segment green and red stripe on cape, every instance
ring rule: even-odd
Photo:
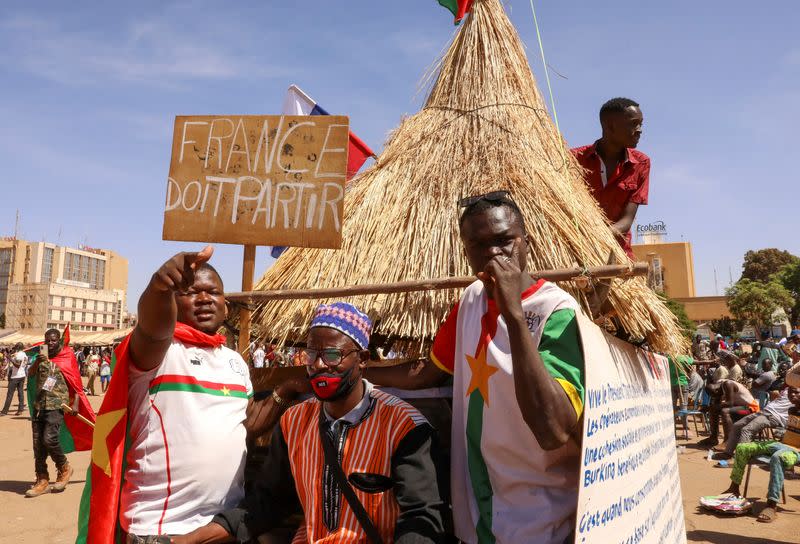
[[[69,345],[69,326],[67,326],[59,353],[50,359],[60,370],[70,391],[71,406],[74,406],[74,398],[78,399],[78,413],[90,421],[95,422],[95,414],[84,392],[77,360],[73,350]],[[59,434],[59,441],[64,453],[70,453],[74,451],[84,451],[92,448],[93,427],[73,415],[65,415]],[[27,398],[29,412],[33,420],[38,386],[38,373],[35,368],[28,376]],[[42,341],[25,350],[32,365],[36,365],[40,349],[48,349]]]
[[[474,0],[438,0],[439,4],[449,10],[453,15],[455,19],[454,22],[457,26],[465,16],[471,9]]]
[[[130,334],[116,349],[112,358],[112,377],[101,407],[97,415],[91,459],[80,504],[76,544],[116,544],[122,542],[122,533],[119,523],[119,504],[126,461],[126,454],[130,446],[128,418],[129,366],[133,363],[129,351]],[[186,344],[202,347],[218,347],[224,344],[226,338],[221,335],[208,335],[184,324],[177,322],[174,334],[175,339]]]

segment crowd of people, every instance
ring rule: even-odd
[[[302,542],[520,542],[563,543],[572,538],[575,528],[584,395],[584,367],[577,323],[578,302],[554,284],[534,279],[525,271],[528,251],[524,217],[509,193],[493,193],[464,199],[459,227],[467,256],[477,279],[465,292],[436,336],[429,361],[368,368],[372,320],[358,308],[344,301],[319,305],[311,316],[308,337],[290,353],[306,370],[306,379],[287,380],[267,395],[254,395],[247,362],[217,333],[226,317],[222,278],[208,262],[212,249],[175,255],[156,272],[139,300],[139,324],[116,351],[117,370],[97,421],[115,421],[124,434],[107,427],[95,442],[113,452],[123,440],[128,454],[108,457],[108,465],[94,467],[83,514],[88,542],[106,542],[116,532],[128,543],[247,542],[262,535]],[[425,391],[449,384],[452,389],[452,431],[434,428],[421,410],[383,390]],[[247,484],[244,480],[247,443],[270,432],[268,457]],[[280,354],[274,345],[255,343],[251,352],[253,367],[277,364]],[[124,395],[123,414],[113,399]],[[542,319],[525,319],[533,312]]]
[[[533,278],[526,270],[529,241],[522,212],[509,192],[500,190],[461,199],[458,228],[469,265],[477,279],[464,292],[441,327],[427,360],[369,368],[372,320],[357,307],[343,301],[319,305],[309,318],[309,333],[299,347],[279,347],[270,342],[254,342],[249,349],[250,365],[218,334],[227,314],[222,278],[209,262],[213,249],[174,255],[154,273],[139,301],[137,327],[116,349],[115,379],[111,379],[110,349],[78,349],[76,357],[55,331],[47,331],[37,374],[37,415],[34,419],[36,481],[28,497],[65,487],[72,470],[56,443],[64,415],[76,415],[87,393],[94,396],[97,375],[106,394],[97,417],[90,474],[81,503],[78,542],[172,543],[180,544],[248,541],[338,543],[360,542],[414,544],[441,542],[560,544],[574,540],[584,405],[585,370],[577,317],[579,302],[554,284]],[[755,451],[773,453],[784,466],[791,460],[786,444],[752,447],[755,432],[770,427],[776,437],[792,423],[788,406],[800,403],[800,393],[792,386],[782,358],[800,339],[794,335],[780,348],[763,342],[749,357],[719,341],[696,339],[691,373],[674,372],[676,408],[685,408],[688,401],[702,404],[727,441],[718,454],[744,459]],[[630,228],[639,206],[648,202],[650,158],[636,150],[644,116],[636,102],[618,97],[605,103],[599,112],[603,136],[593,144],[572,150],[587,172],[587,184],[608,216],[623,248],[630,254]],[[444,387],[453,390],[445,426],[430,424],[439,414],[424,410],[425,403],[402,400],[386,391],[429,391]],[[254,393],[249,368],[303,366],[306,378],[286,380],[265,395]],[[248,445],[265,434],[270,436],[268,455],[246,484],[244,476]],[[49,454],[60,473],[56,484],[50,485],[45,462]],[[76,386],[68,360],[88,379],[86,389]],[[709,447],[720,445],[716,430],[706,439]]]
[[[699,441],[698,446],[710,448],[710,459],[720,461],[722,466],[728,466],[728,461],[732,459],[731,486],[723,493],[742,496],[739,488],[747,464],[757,456],[770,456],[770,481],[766,507],[759,514],[757,519],[762,522],[771,522],[777,517],[777,504],[783,487],[784,471],[791,470],[797,462],[800,443],[800,330],[793,330],[788,337],[777,340],[769,339],[751,343],[733,341],[729,345],[721,335],[709,340],[697,335],[692,344],[692,358],[683,359],[685,373],[673,372],[673,394],[677,413],[685,416],[687,408],[704,412],[708,418],[709,436]]]
[[[26,379],[35,358],[31,353],[25,351],[25,347],[21,342],[11,347],[0,348],[0,382],[7,381],[7,392],[1,415],[8,415],[15,396],[17,397],[18,405],[16,415],[22,415],[26,409],[25,397],[26,385]],[[96,395],[96,378],[100,378],[100,390],[103,394],[107,389],[111,378],[113,346],[97,346],[93,347],[76,345],[73,347],[81,376],[87,377],[87,383],[84,389],[86,393],[92,396]]]
[[[300,349],[294,346],[287,346],[279,347],[276,343],[252,341],[249,347],[249,361],[253,369],[270,368],[283,368],[293,366],[303,366],[302,358]],[[393,351],[393,349],[385,353],[383,349],[379,347],[371,351],[371,358],[374,360],[387,360],[402,359],[404,354]]]

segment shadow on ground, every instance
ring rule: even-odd
[[[694,542],[701,541],[705,541],[714,544],[794,544],[794,541],[769,539],[765,538],[734,535],[719,532],[702,530],[694,530],[687,532],[687,539]]]
[[[29,480],[23,481],[10,480],[0,482],[0,493],[5,492],[14,494],[23,495],[33,484],[33,479]],[[85,483],[85,480],[79,480],[71,479],[69,484],[80,484]]]

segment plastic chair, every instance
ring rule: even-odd
[[[756,464],[763,467],[764,466],[769,467],[770,461],[770,456],[763,455],[761,456],[756,456],[752,458],[748,461],[743,493],[743,497],[747,497],[749,483],[752,466]],[[783,504],[786,504],[785,483],[781,490],[782,494]]]
[[[688,431],[688,419],[691,415],[694,426],[696,435],[700,435],[697,419],[698,415],[700,417],[706,433],[710,435],[710,426],[707,412],[699,410],[697,401],[693,398],[693,407],[679,410],[676,414],[676,417],[680,418],[684,431],[684,439],[689,440]]]

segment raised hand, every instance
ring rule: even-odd
[[[491,259],[482,272],[478,272],[478,277],[484,284],[491,297],[495,302],[501,314],[506,318],[522,316],[522,308],[520,299],[523,273],[519,265],[519,249],[522,244],[522,238],[516,238],[513,243],[511,255],[500,254]]]
[[[168,260],[156,271],[151,280],[151,284],[153,288],[159,291],[176,291],[188,289],[194,282],[194,276],[196,268],[210,259],[213,253],[213,247],[209,245],[199,252],[186,252],[178,253]]]
[[[138,367],[143,370],[150,370],[159,366],[162,362],[171,342],[177,319],[177,308],[175,292],[188,290],[194,283],[196,269],[210,259],[213,253],[213,246],[206,246],[203,250],[196,252],[185,252],[177,254],[164,263],[153,275],[149,284],[140,298],[138,307],[139,321],[132,335],[130,347],[132,357]]]

